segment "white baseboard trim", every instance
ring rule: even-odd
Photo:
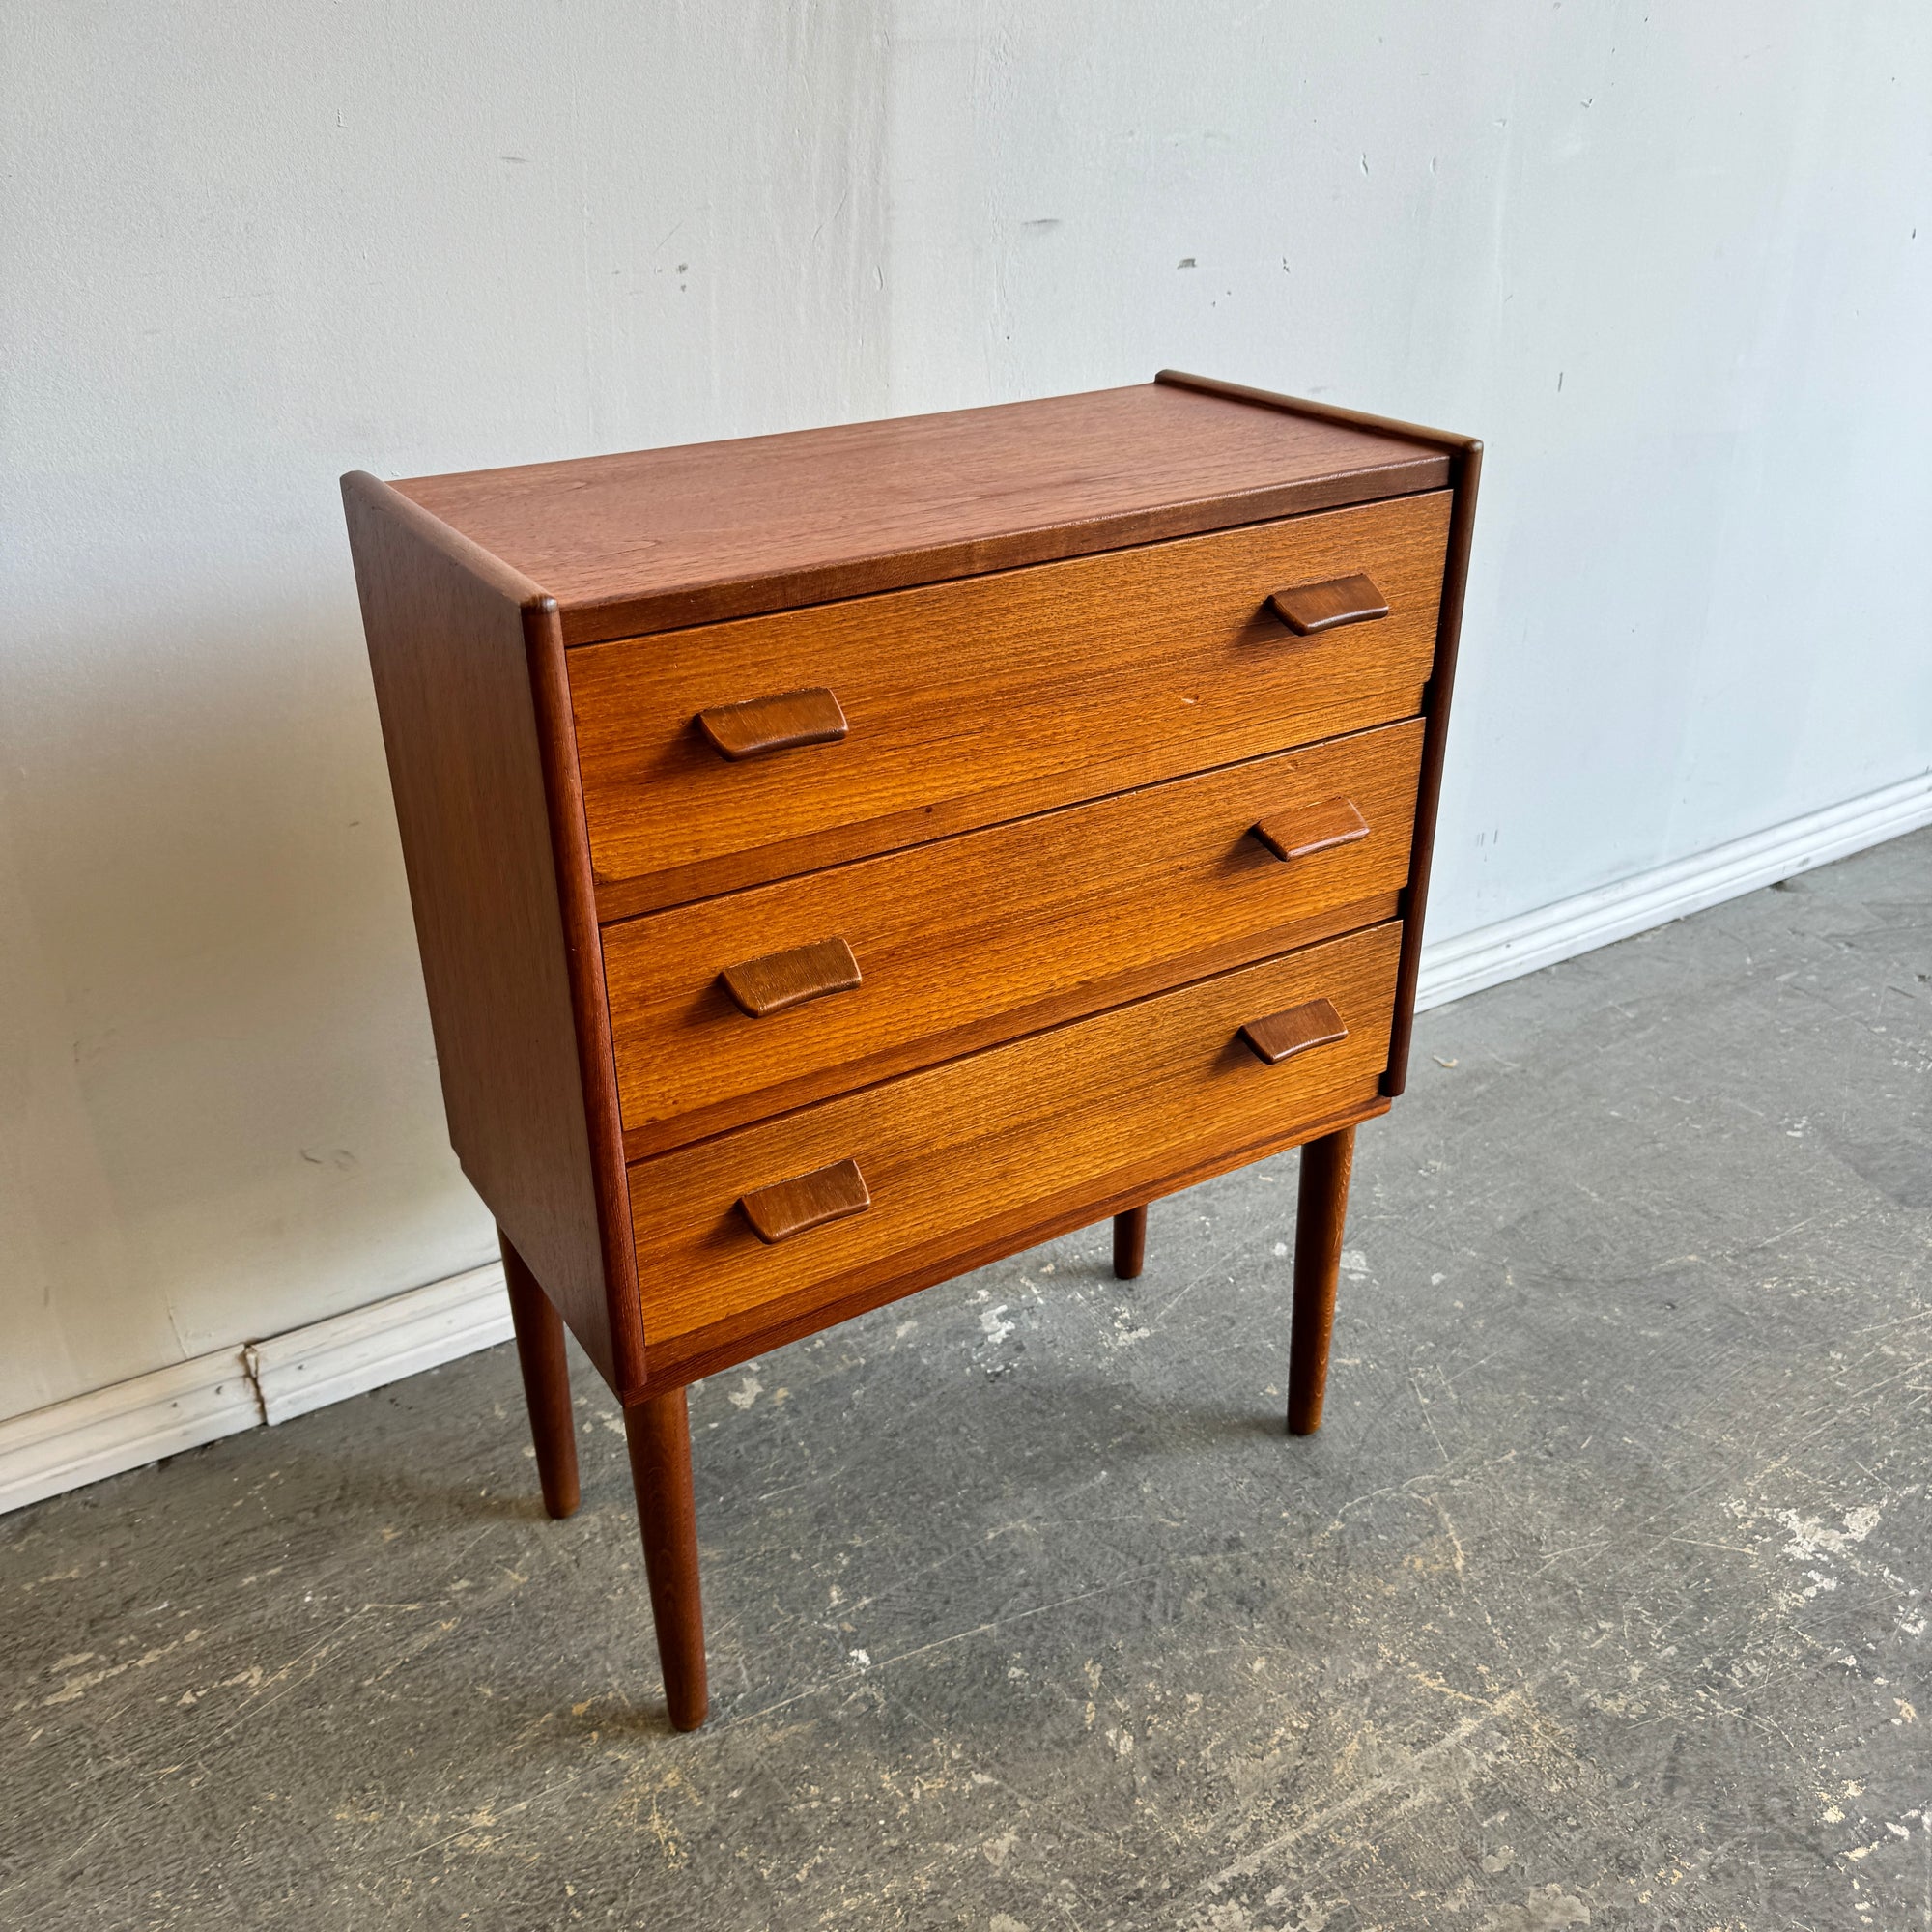
[[[243,1348],[221,1350],[0,1422],[0,1514],[261,1424],[273,1424],[507,1340],[512,1332],[500,1264],[492,1264]],[[1932,773],[1670,865],[1423,949],[1418,1006],[1430,1009],[1650,928],[1932,823]]]
[[[1418,1008],[1430,1009],[1678,919],[1932,823],[1932,772],[1721,846],[1454,938],[1425,943],[1419,976]]]
[[[0,1422],[0,1514],[267,1423],[276,1423],[509,1339],[512,1329],[501,1265],[497,1262],[265,1341],[213,1352]]]
[[[0,1514],[259,1425],[263,1414],[240,1350],[225,1350],[170,1366],[0,1422]]]
[[[510,1339],[513,1331],[502,1266],[497,1262],[248,1347],[242,1353],[260,1395],[262,1419],[271,1425]]]

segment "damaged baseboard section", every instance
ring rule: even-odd
[[[0,1512],[11,1510],[260,1425],[263,1409],[238,1349],[187,1360],[0,1422]]]
[[[509,1339],[513,1331],[501,1264],[494,1263],[248,1347],[241,1352],[260,1403],[261,1420],[272,1425]]]
[[[503,1341],[513,1333],[500,1264],[491,1264],[273,1338],[203,1356],[0,1422],[0,1514],[257,1426],[280,1422]],[[1932,773],[1521,916],[1424,946],[1418,1006],[1436,1007],[1932,824]]]
[[[501,1265],[493,1263],[275,1337],[197,1357],[0,1422],[0,1514],[253,1428],[279,1422],[492,1346],[513,1333]]]

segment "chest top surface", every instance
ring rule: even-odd
[[[1443,448],[1380,430],[1259,408],[1245,401],[1152,384],[972,410],[402,481],[395,489],[557,600],[566,644],[580,644],[1026,565],[1443,486],[1450,464]]]

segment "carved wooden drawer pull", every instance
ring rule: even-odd
[[[749,1016],[761,1018],[823,996],[859,987],[863,979],[854,954],[845,939],[836,936],[724,968],[721,978],[738,1007]]]
[[[1250,835],[1281,862],[1297,859],[1367,838],[1370,827],[1351,800],[1337,797],[1253,825]]]
[[[1268,608],[1292,631],[1300,636],[1312,636],[1341,626],[1385,618],[1390,608],[1373,582],[1366,575],[1354,574],[1342,578],[1278,589],[1268,598]]]
[[[789,749],[836,741],[847,736],[848,723],[832,690],[816,686],[699,711],[696,722],[713,747],[726,758],[736,761]]]
[[[1323,997],[1242,1026],[1238,1037],[1267,1065],[1277,1065],[1306,1050],[1346,1039],[1349,1034],[1332,1004]]]
[[[738,1204],[760,1239],[772,1245],[825,1224],[864,1211],[871,1206],[868,1190],[856,1161],[850,1158],[744,1195]]]

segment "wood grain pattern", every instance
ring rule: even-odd
[[[1170,1195],[1347,1126],[1355,1126],[1387,1113],[1390,1103],[1375,1078],[1368,1078],[1335,1109],[1316,1119],[1297,1117],[1277,1122],[1264,1138],[1243,1147],[1195,1150],[1179,1165],[1145,1159],[1102,1192],[1077,1186],[1036,1200],[977,1229],[968,1242],[898,1260],[892,1267],[864,1269],[830,1288],[823,1286],[723,1318],[702,1330],[652,1344],[650,1393],[669,1389],[736,1365],[925,1288],[1034,1248],[1161,1196]]]
[[[1264,1064],[1275,1065],[1316,1048],[1337,1043],[1348,1038],[1348,1031],[1330,1001],[1322,997],[1279,1012],[1248,1021],[1240,1029],[1240,1037]]]
[[[1435,487],[1447,481],[1445,459],[1427,443],[1370,430],[1285,418],[1227,399],[1150,385],[782,435],[405,481],[396,488],[556,597],[570,645],[1014,567]]]
[[[1154,991],[1388,917],[1405,875],[1423,725],[1415,721],[605,927],[606,973],[629,1152],[636,1157]],[[866,974],[862,989],[753,1023],[714,980],[720,964],[767,947],[806,946],[831,929],[847,941]],[[1258,818],[1300,823],[1304,812],[1346,788],[1372,822],[1369,838],[1283,866],[1245,834]]]
[[[1425,744],[1409,881],[1404,896],[1405,949],[1399,977],[1396,1020],[1382,1091],[1393,1098],[1406,1085],[1434,846],[1483,459],[1481,440],[1307,399],[1299,399],[1174,370],[1162,370],[1155,377],[1156,384],[1297,417],[1396,436],[1440,449],[1448,463],[1453,502],[1428,708],[1429,729]]]
[[[1349,797],[1324,799],[1256,823],[1251,829],[1251,836],[1279,862],[1298,861],[1368,838],[1371,829],[1359,807]]]
[[[620,1391],[641,1385],[644,1370],[601,961],[589,901],[587,854],[560,699],[562,648],[554,608],[541,593],[369,475],[350,474],[342,488],[452,1144],[468,1177],[603,1374]]]
[[[571,723],[563,644],[554,607],[546,602],[542,624],[529,626],[527,656],[534,716],[549,805],[554,867],[571,994],[604,1288],[606,1322],[595,1338],[609,1352],[608,1380],[621,1402],[643,1385],[645,1365],[619,1105],[582,794]],[[573,1321],[572,1304],[546,1282],[546,1289],[569,1323]],[[603,1356],[585,1341],[591,1359],[602,1368]]]
[[[1354,1143],[1353,1126],[1307,1142],[1301,1152],[1295,1236],[1288,1431],[1304,1436],[1319,1430],[1323,1406]]]
[[[849,725],[834,693],[821,687],[792,691],[703,710],[696,715],[696,725],[716,752],[732,762],[837,741],[846,737]]]
[[[865,1211],[872,1205],[865,1179],[856,1161],[848,1158],[742,1195],[737,1204],[759,1239],[771,1246],[838,1220]]]
[[[1388,616],[1388,606],[1375,583],[1367,575],[1353,574],[1321,582],[1300,584],[1277,589],[1268,598],[1269,609],[1296,635],[1312,636],[1349,624],[1379,620]]]
[[[724,967],[719,976],[736,1007],[748,1017],[765,1018],[818,998],[860,988],[864,978],[851,948],[842,937],[834,936]]]
[[[568,664],[600,913],[609,920],[1314,741],[1417,713],[1432,665],[1449,500],[1432,494],[1096,557],[575,651]],[[810,756],[726,765],[688,726],[695,711],[783,684],[837,688],[853,735]],[[1370,564],[1392,608],[1389,619],[1305,641],[1290,636],[1263,607],[1270,584],[1329,575]]]
[[[686,1732],[702,1725],[708,1710],[708,1677],[705,1655],[687,1396],[682,1388],[625,1406],[624,1423],[668,1716],[674,1728]]]
[[[992,1223],[1049,1211],[1055,1197],[1073,1190],[1100,1198],[1140,1172],[1239,1151],[1300,1121],[1343,1110],[1372,1093],[1384,1062],[1401,933],[1387,924],[1227,975],[639,1163],[631,1177],[646,1334],[654,1350],[662,1338],[689,1337],[743,1312],[812,1293],[831,1298],[972,1245]],[[781,1247],[762,1244],[734,1206],[744,1194],[849,1157],[865,1168],[870,1208]],[[1321,996],[1332,1001],[1350,1037],[1283,1067],[1263,1067],[1236,1037],[1245,1019]]]

